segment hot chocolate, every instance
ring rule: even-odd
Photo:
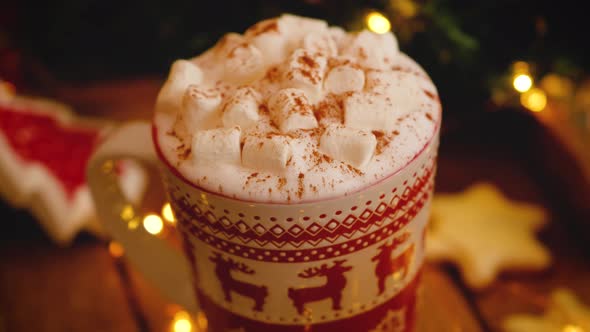
[[[401,169],[417,156],[433,137],[440,121],[441,110],[436,88],[422,68],[406,55],[400,52],[393,34],[377,34],[367,31],[348,33],[323,21],[287,15],[255,24],[243,34],[229,33],[213,47],[195,58],[175,61],[157,99],[155,122],[158,145],[164,158],[187,180],[208,191],[243,200],[260,202],[295,203],[338,197],[353,193],[381,180]]]

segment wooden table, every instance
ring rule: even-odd
[[[475,293],[463,285],[455,268],[450,265],[425,265],[418,331],[501,331],[501,322],[508,314],[523,312],[542,313],[548,293],[556,286],[565,286],[574,290],[581,298],[590,303],[590,272],[588,238],[574,229],[579,226],[585,227],[579,218],[584,218],[567,197],[578,191],[566,186],[567,181],[554,181],[560,177],[554,173],[551,181],[547,180],[547,158],[554,158],[553,152],[535,153],[545,147],[538,139],[546,135],[531,117],[512,112],[479,115],[467,120],[447,119],[440,152],[437,185],[438,192],[455,192],[478,180],[487,180],[496,184],[511,198],[538,203],[551,211],[551,224],[539,235],[543,242],[549,246],[555,258],[554,266],[542,273],[505,273],[489,288]],[[14,209],[0,201],[0,210],[3,230],[0,234],[0,331],[169,331],[172,317],[179,308],[169,303],[124,260],[110,257],[106,241],[82,233],[71,247],[59,248],[52,244],[29,214]],[[110,82],[82,88],[61,87],[54,92],[57,98],[71,104],[81,113],[123,119],[147,118],[158,86],[158,80],[138,80],[130,82]]]

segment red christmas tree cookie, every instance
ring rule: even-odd
[[[16,207],[27,207],[36,216],[47,233],[57,242],[63,244],[67,243],[83,228],[97,230],[92,202],[85,178],[86,165],[94,150],[111,127],[108,123],[77,118],[65,106],[49,101],[15,97],[0,99],[0,194]],[[122,170],[121,182],[124,192],[133,200],[138,200],[142,194],[145,180],[141,171],[137,166],[127,163]]]

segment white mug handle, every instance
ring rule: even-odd
[[[183,306],[189,311],[196,312],[198,308],[193,289],[188,261],[179,250],[174,248],[161,238],[151,235],[141,226],[141,216],[137,216],[138,209],[124,197],[116,180],[115,164],[118,160],[127,159],[135,160],[144,166],[156,166],[158,160],[152,142],[150,124],[145,122],[134,122],[126,124],[115,130],[95,152],[88,164],[87,175],[88,183],[94,202],[97,215],[108,232],[114,239],[122,244],[128,257],[134,266],[154,284],[172,301]],[[129,227],[130,223],[135,223],[136,227]]]

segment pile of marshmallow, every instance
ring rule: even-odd
[[[283,171],[297,149],[292,148],[292,132],[320,128],[321,135],[317,143],[319,152],[361,170],[367,166],[375,153],[377,141],[373,131],[388,133],[396,129],[398,119],[409,113],[420,109],[420,100],[423,90],[414,74],[390,69],[400,55],[396,39],[391,33],[377,34],[366,31],[348,34],[339,28],[329,27],[324,21],[283,14],[280,18],[263,21],[248,29],[244,35],[228,34],[214,47],[197,58],[177,61],[172,66],[169,77],[158,96],[157,111],[177,114],[176,132],[190,140],[192,160],[196,165],[234,164],[258,170]],[[313,109],[328,95],[334,95],[341,100],[343,121],[319,124]],[[277,77],[268,74],[274,69]]]

